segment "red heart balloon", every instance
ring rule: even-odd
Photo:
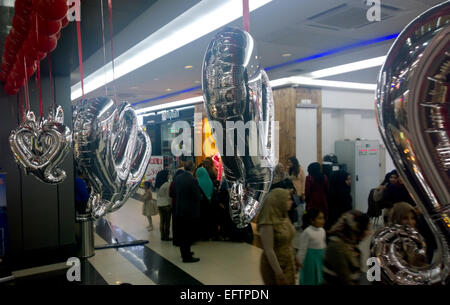
[[[31,0],[16,0],[14,4],[14,10],[16,15],[25,16],[29,16],[32,12],[33,9]]]
[[[33,1],[33,5],[40,16],[46,19],[59,21],[67,15],[68,8],[66,0],[41,0],[39,1]]]
[[[61,32],[59,32],[54,36],[59,40],[61,36]]]
[[[19,92],[19,88],[15,88],[9,83],[7,83],[4,88],[4,90],[7,94],[11,95],[15,95]]]
[[[6,71],[1,70],[0,73],[0,80],[1,82],[5,82],[7,78],[7,74]]]
[[[29,15],[24,17],[18,15],[14,15],[12,22],[12,26],[16,29],[16,31],[24,32],[28,32],[30,25]]]
[[[41,52],[46,52],[44,53],[52,52],[57,46],[57,40],[56,36],[51,36],[39,35],[37,43],[37,49]]]
[[[37,59],[41,61],[42,60],[47,56],[47,53],[46,52],[42,52],[38,51],[37,54]]]
[[[62,23],[61,28],[65,28],[69,23],[69,19],[68,21],[67,17],[66,17],[62,19],[61,22]]]
[[[46,20],[39,16],[38,21],[39,33],[45,35],[50,36],[58,33],[61,29],[61,21]]]

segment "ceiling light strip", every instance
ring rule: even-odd
[[[267,67],[264,69],[267,71],[273,70],[290,65],[312,60],[345,51],[351,49],[374,44],[394,39],[400,34],[396,33],[390,35],[384,36],[369,40],[363,41],[357,43],[351,44],[341,47],[336,48],[309,56],[296,59],[283,63]]]
[[[321,78],[347,73],[349,72],[362,70],[383,65],[385,61],[387,56],[382,56],[378,57],[365,60],[359,61],[333,67],[315,71],[304,75],[306,77],[317,78]]]
[[[241,17],[242,17],[242,2],[234,0],[204,0],[199,3],[176,18],[119,56],[114,60],[115,70],[115,78],[117,79],[173,51],[178,49],[195,40]],[[112,63],[110,62],[97,70],[85,78],[85,94],[91,92],[113,80]],[[81,84],[78,83],[71,87],[71,101],[75,100],[81,96]],[[250,3],[250,11],[254,10],[272,1],[273,0],[252,0]]]

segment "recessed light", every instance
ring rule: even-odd
[[[171,88],[167,88],[166,91],[172,91],[172,89]]]
[[[158,78],[154,78],[155,81],[158,81],[160,79]]]
[[[197,84],[201,82],[199,80],[195,80],[194,83],[198,83]]]
[[[132,86],[134,87],[130,87],[130,89],[135,90],[140,88],[137,86]]]
[[[188,69],[194,68],[192,67],[194,66],[188,65],[183,68]]]
[[[290,53],[285,53],[281,55],[284,57],[289,57],[293,55]]]

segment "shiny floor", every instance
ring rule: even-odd
[[[159,216],[153,216],[153,232],[146,229],[148,223],[147,218],[142,215],[142,202],[131,197],[128,202],[119,210],[106,216],[111,225],[111,229],[105,220],[97,221],[95,228],[95,247],[114,243],[116,239],[120,242],[139,240],[149,241],[144,245],[96,250],[94,256],[87,260],[99,275],[86,280],[85,284],[101,284],[118,285],[126,283],[136,285],[262,285],[263,283],[259,270],[259,263],[262,250],[256,246],[245,243],[241,243],[221,241],[212,241],[198,242],[191,248],[200,259],[198,263],[182,263],[179,248],[174,246],[171,241],[161,241],[159,229]],[[360,245],[363,255],[363,262],[367,260],[370,237]],[[299,231],[293,242],[294,247],[298,249]],[[254,227],[253,233],[257,233]]]

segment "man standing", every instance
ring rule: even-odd
[[[193,176],[194,168],[193,161],[187,160],[184,165],[185,171],[175,178],[176,206],[175,216],[176,216],[178,236],[177,238],[179,242],[181,255],[184,263],[190,263],[197,262],[201,259],[193,257],[193,253],[190,248],[194,241],[197,233],[195,229],[200,218],[200,206],[201,194],[198,182]]]

